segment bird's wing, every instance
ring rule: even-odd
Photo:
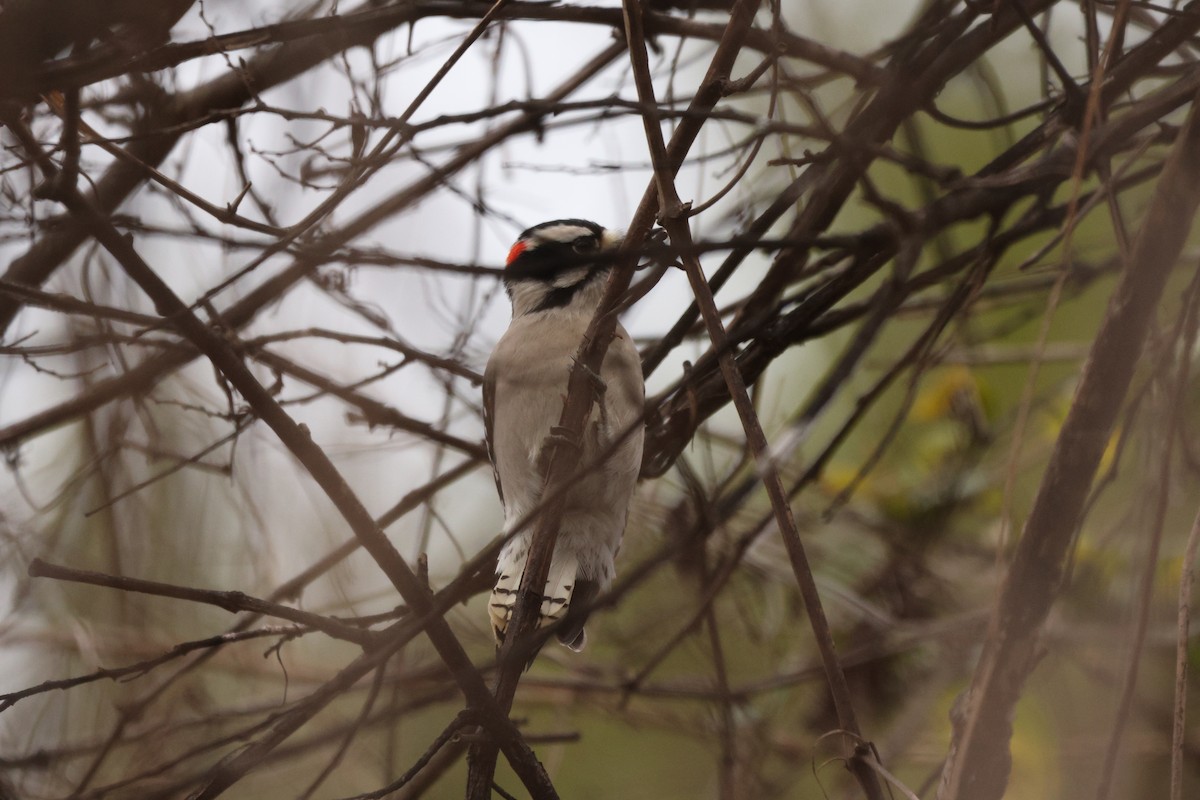
[[[492,364],[490,360],[485,370],[482,388],[483,400],[483,418],[485,429],[485,443],[488,456],[493,468],[493,475],[502,506],[504,499],[493,442],[494,414],[496,386],[496,375]]]

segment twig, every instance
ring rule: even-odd
[[[849,687],[838,661],[832,635],[778,470],[768,450],[768,444],[738,368],[729,349],[725,329],[698,260],[695,256],[684,256],[683,263],[714,349],[720,353],[720,367],[770,499],[775,518],[788,554],[823,663],[841,727],[863,742]],[[686,219],[686,207],[679,198],[657,118],[650,113],[643,118],[646,137],[655,166],[655,180],[661,212],[660,221],[673,242],[686,251],[692,248],[691,234]],[[640,99],[652,109],[655,101],[637,0],[626,0],[625,11],[635,81]],[[849,766],[869,799],[882,800],[882,790],[874,773],[862,761],[872,758],[871,749],[860,744],[855,747]]]
[[[534,529],[528,558],[506,639],[500,653],[500,669],[495,694],[501,709],[510,709],[524,662],[524,655],[538,618],[542,591],[549,568],[562,507],[562,488],[571,480],[579,458],[580,449],[563,445],[563,440],[581,441],[583,426],[595,397],[587,373],[597,374],[615,328],[615,310],[632,277],[636,253],[640,250],[659,208],[657,193],[652,185],[645,191],[617,256],[617,262],[595,316],[586,331],[568,381],[567,396],[557,429],[565,435],[546,440],[545,495],[551,498]],[[718,102],[733,63],[751,25],[759,0],[739,0],[698,92],[689,107],[689,113],[712,108]],[[467,789],[468,800],[487,800],[492,788],[496,756],[495,741],[472,747]],[[674,133],[668,155],[672,170],[678,170],[702,126],[702,114],[688,113]]]
[[[375,677],[355,723],[349,726],[333,756],[297,800],[309,800],[321,785],[342,761],[348,749],[363,727],[378,697],[385,675],[385,664],[375,669]]]
[[[189,466],[196,466],[204,456],[235,440],[256,420],[252,417],[246,417],[235,420],[234,429],[187,458],[178,458],[175,463],[144,480],[108,498],[104,502],[85,511],[84,516],[90,516],[102,510],[109,508],[118,502]]]
[[[430,596],[321,448],[314,443],[307,429],[294,421],[247,368],[232,344],[198,319],[137,253],[128,239],[120,235],[76,190],[64,189],[59,199],[90,228],[94,237],[113,255],[133,280],[151,297],[160,313],[167,318],[215,365],[307,470],[342,515],[357,537],[417,615],[424,615],[432,610]],[[498,710],[483,680],[443,619],[431,619],[425,631],[459,683],[471,706],[478,710],[485,724],[499,734],[500,744],[511,765],[531,792],[544,798],[556,796],[544,771],[507,717]],[[254,749],[243,758],[236,759],[237,767],[228,765],[217,773],[196,800],[215,797],[231,785],[262,755]],[[51,180],[57,171],[19,121],[11,117],[4,121],[21,139],[24,146]]]
[[[411,767],[395,781],[377,790],[352,797],[346,800],[375,800],[389,795],[402,789],[413,781],[463,728],[469,724],[470,719],[468,713],[460,712],[438,735]]]
[[[365,421],[371,426],[378,425],[392,427],[415,435],[424,440],[436,442],[452,448],[456,451],[480,461],[486,459],[486,450],[480,441],[468,441],[443,431],[431,425],[412,418],[386,404],[344,387],[327,377],[290,359],[265,349],[259,349],[252,355],[256,360],[281,373],[293,376],[342,400],[362,412]]]
[[[204,639],[178,644],[159,656],[122,667],[103,668],[84,675],[71,678],[51,680],[20,690],[0,695],[0,714],[21,700],[34,695],[56,690],[63,690],[101,680],[119,680],[146,674],[159,666],[198,650],[206,650],[222,647],[227,644],[272,636],[290,637],[307,632],[305,627],[286,627],[273,626],[237,632],[228,632]]]
[[[231,613],[249,612],[283,619],[321,631],[334,638],[355,643],[363,647],[370,647],[377,641],[377,634],[330,618],[249,596],[239,591],[212,591],[64,567],[35,558],[28,566],[29,577],[40,577],[99,586],[124,591],[167,597],[219,607]]]
[[[1153,486],[1153,515],[1149,526],[1140,585],[1136,602],[1136,613],[1130,641],[1129,656],[1117,709],[1101,771],[1096,800],[1106,800],[1110,793],[1123,736],[1132,706],[1153,600],[1154,587],[1174,472],[1173,458],[1182,427],[1184,410],[1187,406],[1187,390],[1190,380],[1189,357],[1182,356],[1174,380],[1173,392],[1164,392],[1168,403],[1159,470]],[[1195,346],[1200,296],[1200,274],[1193,280],[1178,327],[1181,352],[1190,353]]]

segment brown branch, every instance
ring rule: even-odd
[[[197,318],[139,255],[128,238],[121,235],[83,196],[69,187],[59,187],[59,200],[90,229],[91,233],[154,302],[159,313],[168,319],[214,364],[315,480],[411,608],[421,616],[432,611],[432,598],[320,447],[312,439],[306,427],[295,422],[249,371],[233,344]],[[547,776],[511,722],[497,708],[483,680],[447,624],[440,617],[432,619],[424,631],[450,669],[472,708],[480,714],[485,726],[496,731],[507,759],[530,791],[540,797],[557,797]],[[52,182],[57,171],[19,120],[9,117],[4,121],[21,139],[23,145]],[[210,798],[218,795],[244,773],[224,768],[197,798]]]
[[[466,366],[457,360],[428,353],[394,338],[360,335],[314,327],[265,335],[245,340],[246,346],[252,348],[271,343],[306,338],[326,339],[347,344],[364,344],[384,348],[404,355],[407,359],[425,364],[432,369],[446,372],[457,377],[463,378],[477,386],[482,383],[482,375]]]
[[[117,681],[147,674],[159,666],[199,650],[209,651],[233,643],[268,637],[292,637],[307,632],[311,628],[290,626],[273,626],[220,634],[205,639],[178,644],[159,656],[121,667],[99,669],[85,675],[69,678],[48,680],[34,686],[0,695],[0,714],[23,699],[50,691],[67,689],[102,680]]]
[[[30,286],[5,280],[0,280],[0,294],[12,297],[24,304],[57,311],[68,314],[80,315],[147,327],[157,327],[161,322],[159,318],[153,316],[85,301],[60,292],[45,292]]]
[[[684,267],[715,351],[719,353],[720,368],[771,502],[776,521],[791,563],[824,667],[841,728],[854,738],[853,756],[849,760],[850,768],[868,798],[882,800],[882,791],[875,773],[863,761],[873,758],[871,749],[861,734],[848,685],[838,660],[832,634],[777,466],[769,452],[766,438],[729,346],[725,329],[698,259],[693,254],[683,257]],[[686,219],[687,207],[678,196],[661,133],[660,121],[652,114],[644,116],[644,128],[655,169],[654,179],[659,197],[660,220],[674,244],[687,251],[694,247]],[[634,77],[640,99],[650,108],[656,107],[637,0],[626,0],[625,7]]]
[[[177,599],[219,607],[231,613],[248,612],[283,619],[321,631],[334,638],[355,643],[365,648],[373,645],[377,637],[375,633],[332,618],[281,605],[277,603],[253,597],[239,591],[225,591],[207,590],[70,568],[46,562],[36,557],[29,565],[27,570],[29,577],[40,577],[105,587],[127,592],[133,592]]]
[[[569,484],[579,464],[580,448],[564,445],[563,441],[582,442],[583,429],[595,396],[588,374],[597,374],[615,330],[617,308],[631,281],[636,259],[659,209],[657,193],[652,183],[646,190],[630,224],[596,315],[587,329],[568,380],[567,396],[557,429],[562,435],[548,438],[545,444],[545,496],[550,499],[537,521],[508,632],[499,657],[500,670],[494,694],[501,708],[507,712],[513,700],[539,615],[542,594],[558,533],[557,525],[562,513],[563,488]],[[734,6],[729,23],[696,94],[674,135],[666,156],[672,174],[680,168],[703,124],[703,112],[714,107],[721,97],[735,59],[752,24],[759,0],[740,0]],[[487,800],[492,790],[497,743],[487,741],[471,749],[467,790],[468,800]],[[644,40],[630,44],[645,48]]]
[[[1155,308],[1184,243],[1200,199],[1200,121],[1194,99],[1192,109],[1170,155],[1119,284],[1115,288],[1029,516],[990,623],[985,648],[964,701],[939,795],[940,800],[997,800],[1005,791],[1010,767],[1009,745],[1014,708],[1026,679],[1036,665],[1038,634],[1064,580],[1068,553],[1091,482],[1128,389]]]
[[[197,88],[181,93],[163,104],[150,103],[149,112],[134,131],[144,135],[130,146],[129,153],[135,162],[114,164],[94,185],[93,203],[105,213],[113,213],[148,177],[138,163],[154,166],[164,161],[187,128],[177,127],[182,123],[206,118],[215,109],[238,107],[253,98],[253,93],[287,81],[320,64],[336,51],[368,43],[391,28],[377,26],[360,30],[339,40],[334,48],[314,47],[305,42],[290,42],[258,55],[244,64],[238,71],[230,71]],[[88,228],[77,221],[46,234],[23,254],[11,262],[3,277],[7,281],[36,287],[41,285],[88,236]],[[0,297],[0,334],[7,330],[21,304],[8,297]],[[175,132],[158,133],[174,126]]]
[[[489,3],[448,0],[427,0],[419,4],[397,4],[380,7],[368,4],[347,12],[318,19],[289,21],[209,37],[193,41],[165,44],[147,51],[126,54],[121,58],[105,57],[74,56],[44,64],[33,78],[39,92],[83,86],[133,72],[151,72],[177,66],[193,59],[273,44],[323,51],[323,58],[400,26],[433,17],[456,19],[480,19],[489,7]],[[747,47],[766,53],[777,53],[809,62],[851,76],[864,85],[880,81],[883,71],[867,60],[791,32],[751,30],[746,37]],[[622,31],[620,10],[576,5],[553,6],[537,3],[510,2],[499,15],[499,19],[581,23],[606,26]],[[719,42],[725,31],[725,25],[664,13],[647,11],[647,31],[652,35],[671,35]],[[694,8],[688,4],[682,10],[690,14]]]

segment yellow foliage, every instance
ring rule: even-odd
[[[977,396],[980,390],[978,381],[972,370],[965,366],[959,365],[937,370],[936,377],[923,388],[914,402],[911,416],[913,420],[920,422],[929,422],[944,418],[952,413],[955,399],[965,391]]]
[[[1027,694],[1018,704],[1016,722],[1011,742],[1012,772],[1005,798],[1047,798],[1060,797],[1062,792],[1060,766],[1061,760],[1058,746],[1060,739],[1051,715],[1046,713],[1044,705],[1038,697]]]

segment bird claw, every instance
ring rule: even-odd
[[[577,439],[569,428],[561,426],[552,426],[546,438],[549,442],[555,442],[569,447],[576,450],[580,450],[580,445]]]
[[[582,447],[577,438],[568,428],[560,426],[553,426],[543,441],[536,462],[539,470],[543,475],[548,467],[550,454],[555,446],[565,447],[578,453],[582,453]]]
[[[582,371],[584,375],[588,378],[592,385],[597,401],[602,401],[607,391],[607,383],[600,374],[593,370],[586,364],[577,360],[574,361],[576,367]]]

